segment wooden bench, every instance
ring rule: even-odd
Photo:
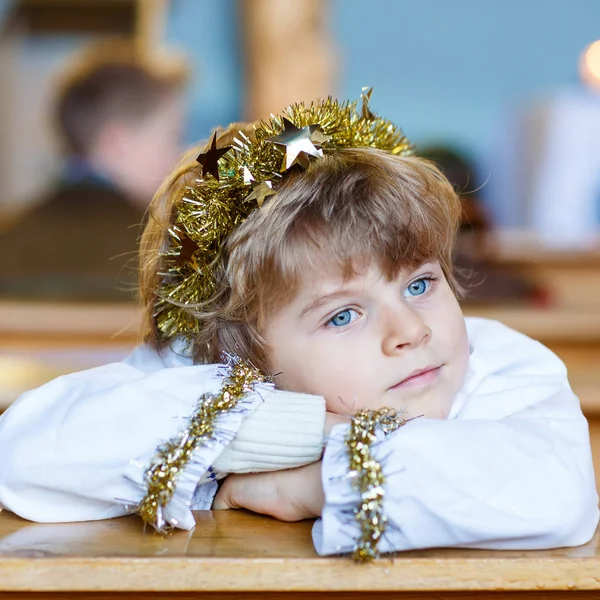
[[[547,290],[553,306],[557,308],[594,311],[600,304],[600,236],[593,247],[577,250],[566,250],[549,247],[527,232],[507,231],[505,232],[496,232],[488,242],[489,259],[500,267],[509,269],[515,273],[520,273],[526,278],[539,284]]]
[[[0,513],[0,599],[114,598],[177,598],[181,600],[195,598],[228,600],[232,598],[324,598],[338,600],[344,598],[470,599],[491,598],[495,599],[550,598],[597,597],[600,592],[600,566],[599,537],[582,547],[541,551],[494,551],[445,549],[403,553],[381,559],[370,565],[357,565],[348,557],[316,557],[311,540],[311,522],[286,523],[241,511],[213,512],[196,512],[197,528],[192,532],[177,531],[166,538],[144,530],[138,517],[129,517],[99,522],[67,524],[32,524],[6,512]]]

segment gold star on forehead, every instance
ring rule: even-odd
[[[266,198],[276,193],[272,188],[272,184],[269,180],[258,184],[255,184],[252,188],[252,192],[248,195],[247,200],[256,200],[259,207],[262,207]]]
[[[218,162],[222,156],[231,150],[232,146],[227,146],[219,149],[216,145],[217,133],[215,132],[210,146],[207,152],[200,154],[196,159],[199,164],[202,165],[202,176],[204,180],[209,173],[219,181]]]
[[[324,135],[317,125],[311,125],[299,128],[283,116],[284,131],[265,140],[276,145],[284,150],[285,154],[281,169],[282,172],[291,168],[294,164],[298,164],[304,168],[308,167],[310,161],[310,157],[322,157],[323,153],[321,149],[321,144],[330,139],[329,136]]]

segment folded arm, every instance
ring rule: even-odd
[[[104,519],[134,512],[145,492],[144,471],[151,461],[158,445],[183,431],[202,394],[219,392],[222,381],[217,365],[200,366],[170,357],[167,365],[142,347],[134,355],[133,359],[61,377],[22,396],[0,419],[0,505],[28,519],[43,522],[59,522]],[[198,449],[189,465],[177,478],[175,495],[167,508],[167,517],[186,530],[194,526],[191,508],[209,508],[217,488],[216,479],[228,472],[292,467],[318,460],[321,454],[325,406],[322,398],[276,391],[260,384],[254,393],[245,396],[237,409],[217,418],[214,442]],[[283,435],[287,443],[278,443]]]
[[[569,390],[563,390],[539,405],[537,417],[530,411],[499,421],[481,420],[415,420],[376,444],[372,450],[383,466],[386,478],[384,505],[389,524],[379,547],[382,552],[438,547],[462,547],[504,549],[533,549],[580,545],[590,540],[598,522],[598,505],[586,420],[578,414],[562,414],[561,407],[576,402]],[[326,449],[323,470],[323,483],[326,500],[321,522],[315,527],[314,538],[317,551],[322,554],[350,552],[359,530],[352,513],[360,501],[346,476],[348,459],[343,439],[344,431],[340,427]]]

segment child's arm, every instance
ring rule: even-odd
[[[384,552],[440,547],[461,547],[503,549],[537,549],[584,544],[591,538],[598,522],[597,499],[589,453],[585,420],[569,417],[552,419],[540,412],[541,421],[530,414],[499,421],[457,420],[453,421],[415,420],[372,448],[383,467],[386,478],[384,508],[389,522],[379,549]],[[348,461],[344,443],[345,428],[338,428],[327,447],[322,467],[320,462],[290,471],[229,476],[215,498],[214,509],[245,508],[288,521],[323,516],[312,530],[316,550],[323,555],[351,552],[359,531],[352,512],[361,502],[347,477]],[[572,396],[559,394],[539,409],[553,411],[553,405],[572,400]]]
[[[584,544],[593,536],[599,518],[587,423],[568,384],[564,366],[548,349],[495,323],[481,322],[479,334],[490,337],[474,347],[472,375],[457,418],[446,421],[415,419],[372,447],[386,477],[384,507],[389,522],[379,548],[382,552],[437,547],[461,547],[503,549],[536,549]],[[312,532],[319,554],[351,552],[359,530],[352,513],[361,501],[348,476],[348,457],[344,442],[346,426],[335,427],[323,459],[322,488],[318,470],[304,466],[291,472],[268,474],[272,479],[265,483],[265,475],[233,476],[226,481],[215,501],[216,507],[245,507],[289,520],[317,516],[315,509],[325,495],[322,517]],[[264,484],[268,492],[259,497],[253,491]],[[486,341],[495,347],[493,352],[486,351]]]
[[[382,441],[375,450],[387,477],[385,507],[390,524],[380,547],[384,551],[446,546],[501,549],[531,549],[579,545],[590,540],[598,522],[598,504],[587,423],[581,412],[578,400],[569,387],[565,366],[555,355],[540,344],[495,322],[470,319],[469,334],[473,348],[470,372],[462,397],[457,398],[458,416],[448,421],[415,419]],[[326,500],[322,522],[315,530],[315,543],[320,554],[352,550],[350,531],[356,536],[358,530],[352,519],[352,508],[358,504],[358,498],[345,474],[348,466],[341,428],[337,428],[324,456],[323,482]]]
[[[459,420],[449,422],[426,420],[412,422],[375,447],[375,455],[383,465],[386,481],[385,511],[390,523],[381,544],[381,551],[407,550],[434,547],[463,547],[501,549],[535,549],[579,545],[591,540],[598,522],[597,500],[585,421],[567,417],[548,417],[543,411],[568,399],[566,395],[558,394],[542,406],[537,418],[532,414],[512,417],[499,422]],[[352,510],[360,500],[346,478],[347,464],[342,436],[338,434],[327,448],[324,460],[323,482],[326,501],[321,525],[315,529],[315,542],[320,554],[352,551],[352,536],[358,535],[358,527],[353,523]]]
[[[143,475],[159,444],[184,429],[202,394],[218,392],[222,381],[216,365],[193,366],[189,360],[170,353],[162,357],[142,346],[127,361],[61,377],[22,396],[0,419],[0,505],[30,520],[47,522],[103,519],[133,512],[144,494]],[[260,385],[256,392],[245,397],[239,408],[218,418],[216,435],[218,442],[195,452],[195,462],[177,478],[175,495],[166,512],[184,528],[191,528],[195,524],[189,508],[209,508],[217,488],[213,473],[217,464],[239,471],[291,467],[317,460],[321,455],[325,414],[324,399],[276,391]],[[224,449],[239,433],[241,438],[230,448]],[[276,444],[282,435],[286,438],[286,444]],[[238,464],[241,452],[245,453],[243,465]],[[198,487],[199,477],[207,483]]]

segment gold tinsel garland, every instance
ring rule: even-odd
[[[371,445],[377,442],[376,432],[380,430],[386,435],[396,430],[405,424],[406,420],[402,418],[392,409],[383,408],[376,411],[364,409],[358,411],[353,418],[345,442],[349,458],[349,476],[355,489],[360,495],[360,503],[354,512],[354,517],[360,528],[360,535],[356,541],[353,556],[358,563],[368,562],[379,557],[378,544],[386,529],[387,519],[384,511],[385,479],[382,466],[375,458],[371,450]]]
[[[155,316],[158,328],[164,337],[170,339],[180,336],[191,337],[199,331],[200,323],[194,314],[215,292],[213,270],[226,238],[265,201],[265,193],[275,192],[287,171],[286,158],[299,155],[298,165],[304,167],[315,157],[344,148],[373,147],[398,155],[411,153],[411,145],[401,131],[391,122],[372,113],[368,105],[370,91],[364,90],[361,107],[358,102],[340,102],[330,97],[307,105],[300,103],[288,107],[281,116],[275,116],[255,126],[253,140],[241,132],[227,153],[216,149],[216,137],[208,151],[201,155],[203,177],[187,188],[175,207],[175,219],[170,231],[170,247],[163,256],[161,270],[162,279],[157,294]],[[300,138],[308,145],[310,154],[298,150]],[[297,149],[292,154],[289,149],[295,144]]]
[[[219,394],[204,394],[200,399],[198,406],[190,418],[187,429],[165,443],[158,448],[150,466],[146,469],[144,478],[146,487],[146,493],[139,505],[138,512],[144,522],[151,525],[159,532],[166,532],[171,525],[165,522],[164,510],[175,492],[178,477],[189,463],[195,450],[200,447],[215,440],[215,429],[216,421],[219,416],[236,408],[243,396],[252,391],[257,383],[265,382],[266,378],[252,365],[247,362],[231,357],[228,376],[224,379]]]

